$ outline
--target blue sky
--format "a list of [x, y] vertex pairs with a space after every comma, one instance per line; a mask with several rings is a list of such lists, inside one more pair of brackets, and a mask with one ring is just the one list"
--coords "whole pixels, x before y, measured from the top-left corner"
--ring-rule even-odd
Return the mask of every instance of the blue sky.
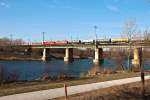
[[136, 20], [137, 24], [138, 24], [138, 28], [142, 29], [146, 28], [150, 26], [150, 0], [0, 0], [0, 37], [8, 37], [12, 33], [14, 38], [23, 38], [24, 40], [37, 41], [42, 41], [42, 31], [46, 32], [45, 36], [46, 40], [61, 40], [68, 39], [72, 36], [73, 39], [94, 39], [94, 25], [99, 26], [97, 31], [98, 37], [120, 37], [123, 25], [127, 20], [132, 19]]

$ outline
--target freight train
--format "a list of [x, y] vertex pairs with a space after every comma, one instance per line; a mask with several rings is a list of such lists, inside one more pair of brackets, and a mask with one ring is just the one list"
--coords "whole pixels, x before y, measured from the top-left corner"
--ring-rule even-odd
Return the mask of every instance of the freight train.
[[[55, 45], [53, 44], [57, 45], [56, 44], [60, 45], [67, 44], [94, 44], [95, 42], [95, 40], [72, 40], [70, 41], [56, 41], [42, 42], [32, 42], [32, 45], [43, 45], [41, 44], [48, 45]], [[112, 43], [128, 43], [129, 41], [129, 39], [125, 38], [114, 38], [112, 39], [98, 39], [96, 40], [97, 44]]]

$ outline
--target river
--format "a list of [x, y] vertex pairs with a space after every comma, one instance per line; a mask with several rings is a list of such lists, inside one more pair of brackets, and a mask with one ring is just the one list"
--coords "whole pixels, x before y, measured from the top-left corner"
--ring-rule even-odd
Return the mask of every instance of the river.
[[[52, 76], [55, 76], [64, 74], [76, 76], [78, 77], [86, 74], [88, 71], [89, 70], [95, 66], [93, 63], [92, 59], [75, 59], [74, 62], [66, 64], [64, 61], [59, 59], [60, 60], [53, 60], [44, 62], [42, 61], [19, 61], [15, 60], [11, 61], [0, 61], [0, 66], [5, 68], [7, 72], [11, 73], [12, 72], [19, 73], [20, 78], [18, 79], [23, 80], [29, 80], [36, 79], [45, 74], [46, 73], [47, 73]], [[99, 67], [104, 68], [112, 68], [112, 69], [116, 68], [117, 65], [115, 60], [109, 59], [105, 59], [103, 63], [104, 64], [99, 65]], [[145, 70], [150, 69], [150, 60], [146, 61], [145, 60], [144, 66]], [[127, 61], [124, 61], [124, 66], [127, 66]]]

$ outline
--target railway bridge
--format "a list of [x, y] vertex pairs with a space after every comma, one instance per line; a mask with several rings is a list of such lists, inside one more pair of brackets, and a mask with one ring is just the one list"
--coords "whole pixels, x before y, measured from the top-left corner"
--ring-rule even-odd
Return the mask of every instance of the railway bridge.
[[13, 47], [19, 48], [17, 47], [21, 48], [25, 48], [27, 52], [28, 51], [31, 52], [31, 49], [34, 48], [38, 49], [39, 48], [43, 49], [43, 56], [40, 58], [44, 61], [46, 61], [48, 57], [48, 52], [47, 54], [48, 49], [53, 48], [65, 49], [65, 55], [64, 60], [65, 62], [69, 62], [72, 61], [73, 57], [73, 49], [76, 48], [80, 49], [83, 48], [88, 48], [95, 49], [95, 56], [93, 60], [94, 63], [96, 64], [101, 63], [99, 62], [103, 59], [102, 57], [103, 53], [103, 49], [106, 48], [127, 48], [133, 50], [134, 50], [134, 59], [132, 60], [132, 64], [140, 64], [140, 55], [143, 47], [144, 48], [150, 48], [150, 43], [133, 43], [129, 45], [129, 43], [104, 43], [106, 44], [102, 43], [104, 44], [96, 44], [98, 45], [92, 44], [67, 44], [59, 45], [53, 44], [49, 45], [51, 44], [44, 45], [46, 44], [42, 45], [43, 44], [39, 45], [17, 45]]

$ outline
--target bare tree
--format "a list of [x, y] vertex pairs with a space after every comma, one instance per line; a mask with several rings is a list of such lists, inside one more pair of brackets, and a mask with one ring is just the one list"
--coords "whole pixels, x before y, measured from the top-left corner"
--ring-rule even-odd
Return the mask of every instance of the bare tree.
[[122, 70], [126, 70], [127, 69], [124, 65], [124, 60], [125, 62], [126, 56], [125, 51], [122, 49], [118, 49], [117, 52], [117, 59], [114, 61], [117, 63], [117, 67], [119, 71], [121, 69]]
[[13, 44], [16, 45], [21, 45], [25, 42], [21, 39], [15, 39], [17, 40], [13, 40]]
[[123, 27], [123, 34], [126, 35], [127, 38], [131, 41], [133, 38], [135, 34], [136, 36], [137, 32], [137, 25], [135, 21], [133, 20], [130, 20], [126, 21]]
[[150, 41], [150, 31], [147, 29], [146, 28], [143, 34], [144, 35], [143, 39], [144, 37], [144, 42], [146, 42]]
[[137, 25], [135, 21], [133, 20], [129, 20], [127, 21], [126, 21], [123, 27], [123, 34], [126, 35], [126, 36], [129, 40], [129, 48], [128, 61], [128, 69], [131, 70], [131, 64], [130, 66], [131, 61], [130, 57], [131, 59], [131, 50], [132, 46], [131, 48], [131, 42], [134, 36], [137, 32]]

